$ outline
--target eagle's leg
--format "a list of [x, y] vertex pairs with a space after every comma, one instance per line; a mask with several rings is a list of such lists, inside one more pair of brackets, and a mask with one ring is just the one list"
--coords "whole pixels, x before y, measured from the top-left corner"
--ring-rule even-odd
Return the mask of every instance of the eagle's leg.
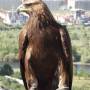
[[63, 60], [65, 61], [61, 61], [58, 66], [58, 75], [57, 73], [59, 82], [58, 85], [58, 89], [56, 90], [72, 90], [72, 62], [70, 61], [71, 62], [67, 61]]
[[28, 47], [26, 51], [25, 60], [25, 76], [27, 84], [28, 90], [37, 90], [37, 87], [38, 83], [34, 73], [31, 66], [29, 62], [31, 61], [29, 61], [31, 58], [31, 48]]

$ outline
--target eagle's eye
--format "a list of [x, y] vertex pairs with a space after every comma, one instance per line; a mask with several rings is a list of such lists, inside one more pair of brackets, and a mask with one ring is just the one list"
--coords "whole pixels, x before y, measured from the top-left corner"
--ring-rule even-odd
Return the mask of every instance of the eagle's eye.
[[26, 7], [30, 7], [32, 4], [32, 3], [28, 3], [23, 5]]
[[36, 2], [34, 3], [25, 3], [24, 6], [27, 7], [28, 7], [40, 4], [40, 2]]

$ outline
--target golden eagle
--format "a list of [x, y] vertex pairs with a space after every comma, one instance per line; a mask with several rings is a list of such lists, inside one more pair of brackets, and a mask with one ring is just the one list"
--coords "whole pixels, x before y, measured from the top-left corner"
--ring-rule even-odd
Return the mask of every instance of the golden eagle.
[[19, 52], [20, 68], [22, 77], [26, 90], [66, 90], [71, 90], [72, 86], [73, 67], [72, 60], [72, 54], [71, 43], [69, 35], [67, 30], [66, 27], [56, 22], [53, 16], [45, 3], [41, 0], [22, 0], [22, 4], [19, 6], [18, 11], [19, 12], [23, 12], [28, 14], [29, 15], [29, 19], [21, 31], [19, 35]]

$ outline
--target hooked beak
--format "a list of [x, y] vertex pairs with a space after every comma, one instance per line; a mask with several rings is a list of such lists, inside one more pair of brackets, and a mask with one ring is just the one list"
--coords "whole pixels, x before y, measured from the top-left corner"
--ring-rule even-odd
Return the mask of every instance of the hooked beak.
[[27, 10], [23, 4], [21, 4], [17, 9], [17, 13], [23, 12], [27, 12]]

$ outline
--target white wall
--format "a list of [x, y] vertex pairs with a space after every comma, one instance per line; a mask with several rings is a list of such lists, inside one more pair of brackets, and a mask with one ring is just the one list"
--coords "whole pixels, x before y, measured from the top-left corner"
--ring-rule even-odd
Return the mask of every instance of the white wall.
[[75, 0], [68, 0], [68, 1], [67, 5], [68, 3], [67, 7], [69, 10], [71, 6], [71, 9], [75, 9]]

